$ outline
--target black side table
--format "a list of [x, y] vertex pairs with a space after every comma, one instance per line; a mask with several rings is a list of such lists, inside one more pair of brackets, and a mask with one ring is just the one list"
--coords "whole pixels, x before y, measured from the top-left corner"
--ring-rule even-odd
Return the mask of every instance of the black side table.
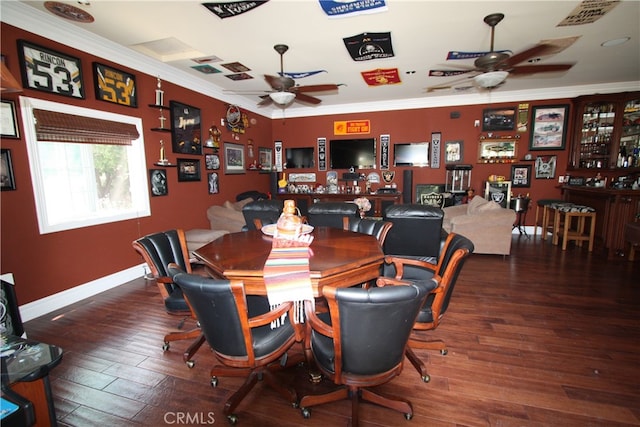
[[523, 197], [518, 197], [510, 200], [510, 208], [516, 212], [517, 216], [517, 222], [513, 225], [512, 229], [517, 228], [520, 234], [524, 234], [528, 238], [525, 227], [526, 219], [526, 215], [529, 208], [530, 199]]
[[28, 419], [25, 425], [46, 426], [56, 426], [57, 423], [48, 373], [62, 361], [63, 350], [57, 346], [9, 335], [3, 335], [0, 350], [1, 380], [3, 397], [5, 394], [10, 400], [17, 395], [31, 402], [33, 413], [26, 416], [31, 415], [31, 424]]

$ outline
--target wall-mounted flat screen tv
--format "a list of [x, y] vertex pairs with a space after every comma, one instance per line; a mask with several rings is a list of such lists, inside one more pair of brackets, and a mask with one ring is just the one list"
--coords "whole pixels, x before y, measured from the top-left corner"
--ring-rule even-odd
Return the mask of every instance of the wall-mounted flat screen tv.
[[286, 163], [286, 167], [290, 169], [293, 168], [313, 168], [315, 165], [315, 154], [314, 147], [303, 147], [301, 148], [286, 148], [285, 151]]
[[330, 169], [376, 169], [376, 138], [364, 138], [362, 139], [348, 139], [330, 140], [329, 151]]
[[415, 143], [400, 143], [394, 144], [394, 166], [411, 166], [420, 167], [429, 166], [429, 142], [417, 142]]

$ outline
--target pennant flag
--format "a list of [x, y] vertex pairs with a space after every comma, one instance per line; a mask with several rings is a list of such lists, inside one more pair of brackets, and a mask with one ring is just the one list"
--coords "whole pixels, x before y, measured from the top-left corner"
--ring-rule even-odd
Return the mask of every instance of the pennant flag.
[[455, 76], [471, 72], [473, 70], [429, 70], [429, 76], [438, 77], [448, 77]]
[[363, 33], [355, 36], [344, 38], [343, 40], [348, 51], [354, 61], [364, 61], [376, 59], [381, 59], [394, 57], [390, 32], [382, 33]]
[[385, 0], [354, 0], [350, 1], [346, 0], [337, 1], [327, 0], [319, 0], [320, 5], [324, 12], [330, 17], [339, 17], [352, 16], [362, 14], [383, 12], [387, 10], [386, 4]]
[[[476, 58], [481, 57], [491, 52], [486, 51], [482, 52], [471, 52], [449, 51], [446, 60], [460, 60]], [[496, 51], [499, 53], [513, 53], [509, 50]]]
[[325, 70], [316, 70], [318, 71], [300, 72], [286, 72], [282, 73], [278, 72], [278, 74], [284, 77], [288, 77], [294, 79], [299, 79], [304, 78], [324, 72], [328, 72]]
[[256, 0], [252, 1], [239, 1], [227, 2], [205, 3], [201, 4], [220, 18], [223, 19], [239, 15], [254, 9], [269, 1], [267, 0]]
[[392, 69], [377, 69], [368, 71], [360, 72], [366, 83], [370, 86], [377, 86], [401, 83], [397, 67]]

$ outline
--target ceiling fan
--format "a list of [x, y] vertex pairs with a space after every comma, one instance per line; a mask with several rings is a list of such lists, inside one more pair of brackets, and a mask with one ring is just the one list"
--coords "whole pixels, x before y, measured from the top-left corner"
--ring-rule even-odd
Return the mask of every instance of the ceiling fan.
[[339, 89], [337, 84], [322, 84], [316, 85], [296, 86], [294, 79], [285, 75], [283, 64], [283, 54], [288, 51], [289, 47], [283, 44], [277, 44], [273, 47], [280, 56], [280, 71], [279, 76], [267, 75], [264, 76], [266, 81], [273, 90], [266, 95], [261, 96], [262, 100], [258, 103], [259, 107], [273, 103], [283, 106], [287, 105], [294, 100], [316, 105], [320, 103], [322, 99], [306, 94], [310, 92], [325, 92]]
[[[512, 55], [503, 51], [498, 52], [494, 50], [495, 27], [505, 18], [503, 13], [494, 13], [486, 16], [483, 21], [491, 28], [491, 40], [490, 51], [474, 60], [474, 67], [457, 74], [475, 73], [474, 76], [468, 76], [448, 83], [427, 88], [427, 92], [440, 89], [448, 89], [459, 82], [473, 78], [475, 84], [481, 88], [492, 89], [502, 84], [509, 75], [525, 75], [543, 72], [552, 72], [565, 71], [571, 68], [574, 64], [544, 64], [536, 65], [532, 64], [518, 65], [524, 62], [538, 56], [556, 51], [556, 45], [541, 43], [516, 54]], [[452, 70], [432, 70], [429, 75], [446, 75], [450, 72], [457, 72]]]

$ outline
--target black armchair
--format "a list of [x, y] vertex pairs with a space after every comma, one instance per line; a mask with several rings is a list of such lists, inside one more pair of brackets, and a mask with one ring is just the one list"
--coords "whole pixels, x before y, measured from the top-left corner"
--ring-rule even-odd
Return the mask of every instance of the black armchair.
[[[191, 273], [191, 265], [188, 258], [188, 253], [184, 231], [180, 229], [176, 229], [148, 235], [136, 240], [132, 244], [135, 250], [139, 253], [150, 268], [164, 302], [165, 308], [168, 314], [182, 316], [183, 320], [179, 323], [178, 330], [182, 327], [185, 317], [195, 317], [181, 290], [169, 275], [167, 269], [168, 263], [176, 263], [183, 270]], [[196, 339], [183, 354], [183, 358], [188, 367], [192, 368], [195, 362], [191, 359], [204, 342], [204, 338], [199, 328], [197, 327], [188, 331], [178, 332], [172, 332], [165, 335], [164, 340], [163, 350], [169, 350], [171, 341], [190, 339]]]
[[395, 204], [387, 207], [383, 215], [383, 220], [393, 222], [393, 227], [389, 232], [383, 248], [384, 254], [415, 257], [435, 263], [440, 252], [446, 233], [442, 228], [444, 214], [442, 209], [428, 205], [414, 204]]
[[305, 337], [305, 353], [309, 362], [313, 361], [323, 374], [341, 388], [323, 395], [307, 395], [301, 399], [300, 404], [303, 416], [308, 419], [311, 406], [349, 398], [352, 400], [352, 426], [358, 426], [358, 408], [360, 399], [404, 413], [407, 419], [412, 418], [412, 406], [408, 400], [383, 396], [367, 388], [384, 384], [400, 374], [403, 367], [404, 354], [414, 321], [427, 295], [429, 287], [435, 286], [435, 283], [422, 282], [390, 287], [366, 289], [358, 288], [341, 288], [323, 287], [323, 294], [328, 303], [330, 313], [322, 313], [318, 315], [310, 302], [306, 302], [307, 330]]
[[[262, 296], [251, 300], [245, 293], [243, 284], [239, 281], [218, 280], [182, 272], [176, 265], [170, 265], [169, 269], [175, 283], [179, 285], [190, 302], [199, 321], [206, 340], [222, 365], [215, 365], [211, 370], [211, 385], [216, 388], [218, 381], [217, 376], [246, 376], [245, 383], [225, 402], [224, 413], [232, 424], [237, 423], [237, 415], [233, 412], [259, 380], [263, 380], [290, 401], [293, 407], [297, 407], [297, 393], [279, 383], [273, 371], [301, 362], [304, 357], [299, 353], [287, 358], [287, 352], [297, 342], [302, 341], [303, 330], [301, 325], [290, 322], [293, 317], [293, 303], [282, 304], [276, 309], [270, 311], [267, 300]], [[272, 328], [271, 323], [289, 312], [281, 326]]]
[[246, 224], [247, 229], [250, 230], [261, 229], [263, 225], [273, 224], [276, 223], [283, 209], [284, 203], [282, 200], [272, 199], [261, 199], [250, 202], [242, 207], [242, 211]]
[[[402, 283], [408, 280], [413, 281], [435, 280], [438, 285], [430, 293], [421, 309], [414, 326], [414, 331], [423, 331], [436, 329], [447, 310], [459, 275], [466, 260], [474, 249], [473, 243], [464, 236], [451, 232], [447, 237], [443, 250], [436, 265], [421, 260], [402, 257], [385, 256], [385, 263], [394, 264], [395, 277], [391, 278], [382, 277], [377, 280], [378, 286]], [[423, 349], [438, 350], [444, 355], [448, 354], [446, 344], [441, 340], [427, 341], [414, 333], [411, 337], [407, 351], [407, 357], [420, 374], [424, 382], [428, 382], [430, 378], [424, 364], [415, 354], [412, 349], [418, 348]]]
[[388, 221], [377, 220], [368, 218], [362, 218], [349, 216], [347, 217], [343, 217], [343, 229], [345, 230], [367, 234], [374, 236], [377, 239], [381, 246], [383, 246], [387, 235], [393, 224]]
[[343, 217], [358, 217], [358, 208], [355, 203], [343, 202], [318, 202], [311, 205], [308, 210], [307, 217], [308, 223], [314, 227], [321, 226], [326, 226], [343, 229]]

